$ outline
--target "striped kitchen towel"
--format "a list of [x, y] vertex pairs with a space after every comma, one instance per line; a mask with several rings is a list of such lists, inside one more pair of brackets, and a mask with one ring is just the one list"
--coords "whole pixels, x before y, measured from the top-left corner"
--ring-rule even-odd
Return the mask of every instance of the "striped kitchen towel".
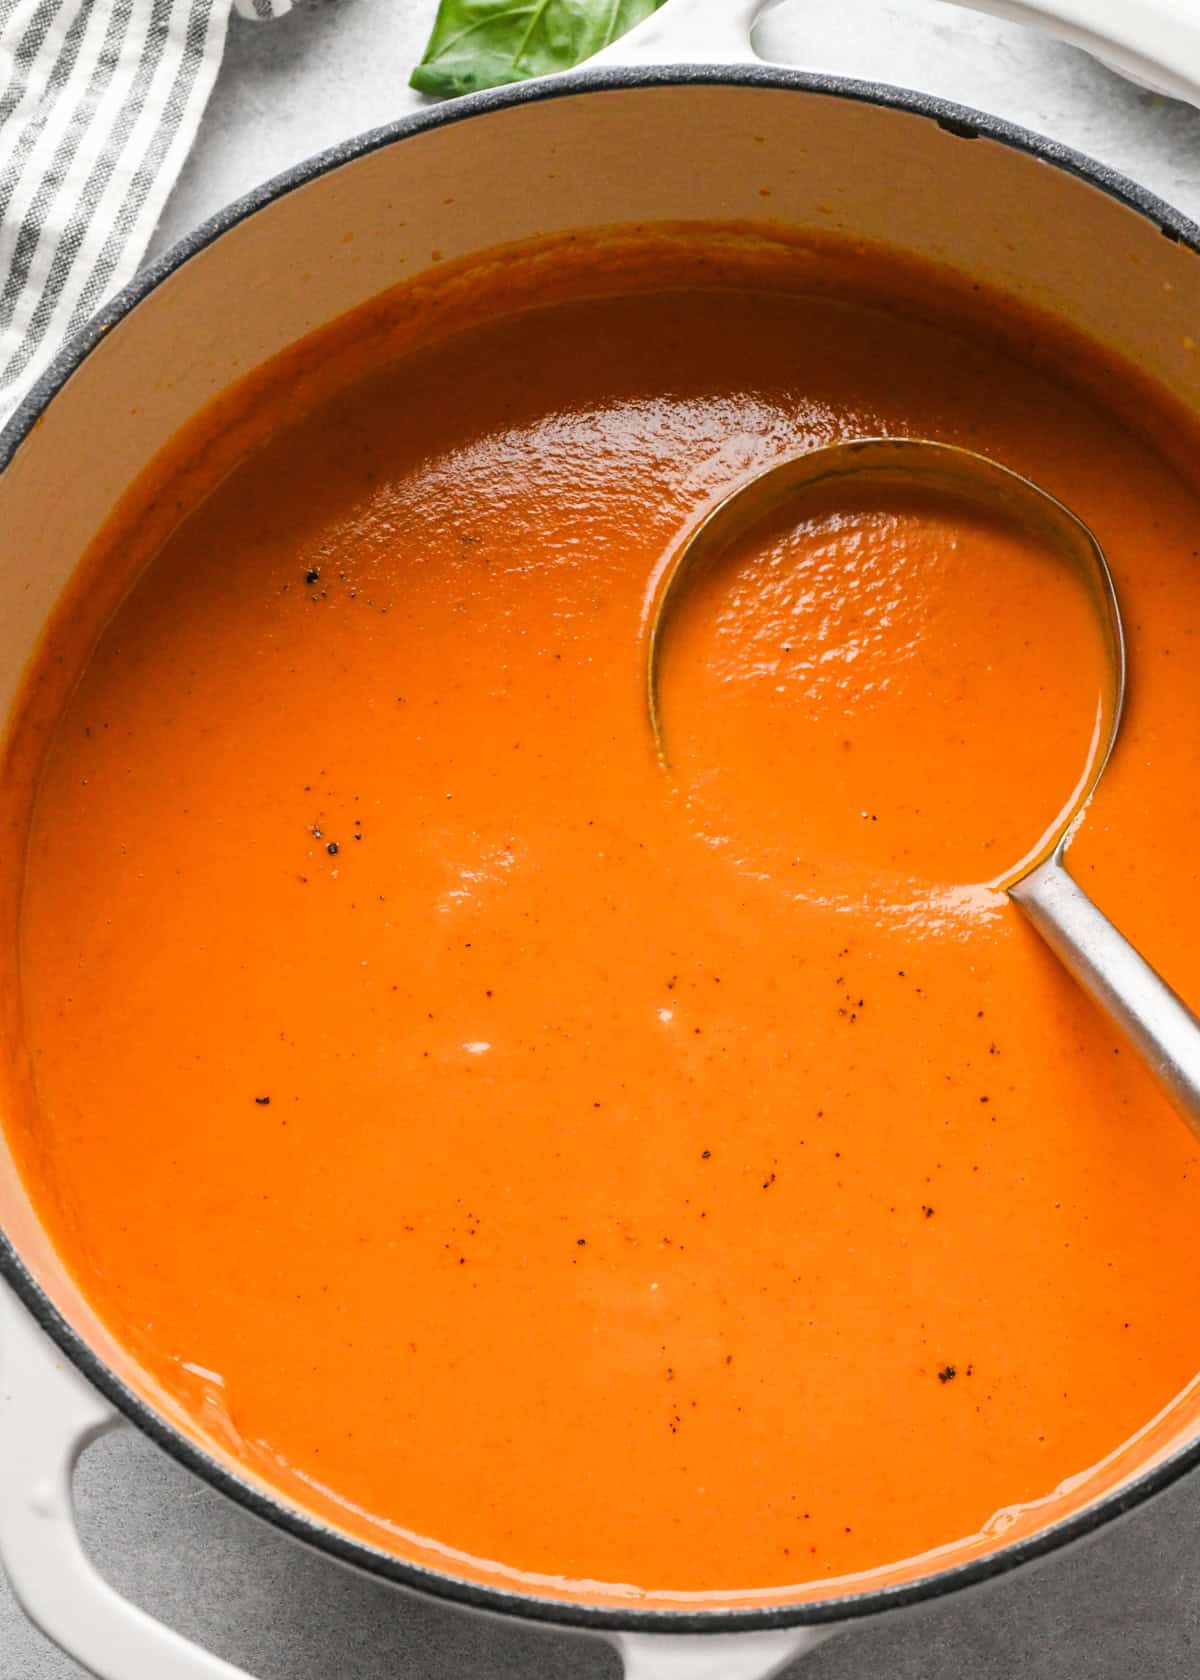
[[[134, 274], [195, 134], [221, 59], [231, 0], [0, 0], [0, 425], [69, 335]], [[232, 0], [241, 15], [264, 21], [289, 10], [292, 0]]]

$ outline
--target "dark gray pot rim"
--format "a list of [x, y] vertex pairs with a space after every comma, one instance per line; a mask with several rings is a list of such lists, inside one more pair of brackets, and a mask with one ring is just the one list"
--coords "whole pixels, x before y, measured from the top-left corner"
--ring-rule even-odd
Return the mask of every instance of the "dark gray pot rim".
[[[726, 1633], [846, 1622], [940, 1598], [977, 1583], [996, 1578], [1077, 1540], [1140, 1505], [1200, 1463], [1200, 1438], [1076, 1515], [980, 1558], [907, 1583], [813, 1603], [749, 1609], [677, 1610], [593, 1606], [538, 1597], [460, 1579], [412, 1564], [348, 1537], [239, 1479], [184, 1436], [117, 1377], [73, 1329], [30, 1274], [9, 1237], [0, 1229], [0, 1273], [67, 1357], [124, 1416], [180, 1463], [256, 1516], [325, 1554], [369, 1574], [459, 1604], [534, 1621], [611, 1631]], [[1165, 237], [1200, 254], [1200, 227], [1138, 184], [1056, 142], [993, 117], [935, 98], [890, 86], [767, 66], [683, 66], [666, 68], [581, 70], [560, 77], [493, 90], [433, 107], [335, 146], [258, 187], [214, 216], [139, 273], [57, 356], [0, 432], [0, 473], [5, 469], [46, 408], [107, 332], [175, 271], [246, 218], [281, 196], [368, 153], [440, 127], [511, 107], [552, 99], [660, 86], [733, 85], [820, 95], [889, 108], [928, 119], [964, 141], [987, 138], [1048, 163], [1109, 195], [1155, 225]]]

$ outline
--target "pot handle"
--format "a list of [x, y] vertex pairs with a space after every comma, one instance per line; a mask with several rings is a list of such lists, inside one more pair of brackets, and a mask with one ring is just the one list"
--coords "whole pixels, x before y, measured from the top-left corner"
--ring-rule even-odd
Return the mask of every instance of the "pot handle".
[[[1200, 9], [1195, 0], [950, 0], [954, 4], [1039, 29], [1095, 55], [1119, 73], [1167, 95], [1200, 106]], [[659, 10], [592, 59], [588, 67], [623, 67], [675, 63], [739, 64], [759, 62], [750, 39], [754, 22], [778, 0], [666, 0]]]
[[705, 1634], [686, 1636], [619, 1634], [613, 1639], [622, 1658], [625, 1680], [767, 1680], [796, 1658], [816, 1648], [838, 1630], [835, 1626], [816, 1628], [796, 1628], [738, 1635]]
[[124, 1421], [58, 1350], [8, 1288], [0, 1282], [0, 1565], [18, 1602], [31, 1621], [69, 1656], [101, 1680], [251, 1680], [243, 1671], [195, 1645], [122, 1598], [95, 1570], [80, 1545], [74, 1519], [71, 1477], [80, 1454], [91, 1443]]
[[1115, 71], [1151, 90], [1200, 106], [1200, 9], [1193, 0], [950, 0], [954, 4], [1043, 30], [1094, 55]]
[[756, 18], [778, 0], [694, 0], [666, 0], [655, 13], [587, 61], [587, 67], [630, 67], [684, 62], [722, 65], [759, 62], [750, 37]]

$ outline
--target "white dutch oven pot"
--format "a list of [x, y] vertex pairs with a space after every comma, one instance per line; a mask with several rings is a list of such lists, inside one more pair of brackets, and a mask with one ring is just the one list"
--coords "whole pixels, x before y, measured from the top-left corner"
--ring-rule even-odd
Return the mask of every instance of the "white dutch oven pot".
[[[138, 280], [57, 362], [0, 438], [0, 708], [7, 709], [42, 626], [73, 565], [123, 490], [183, 423], [215, 394], [300, 337], [431, 263], [564, 228], [667, 219], [769, 219], [886, 242], [958, 269], [1060, 315], [1147, 370], [1200, 416], [1200, 231], [1146, 193], [1058, 147], [979, 115], [905, 92], [764, 67], [753, 57], [749, 29], [761, 0], [674, 0], [584, 72], [457, 101], [328, 153], [232, 207]], [[1184, 1405], [1166, 1412], [1048, 1525], [1027, 1513], [992, 1550], [925, 1560], [885, 1580], [826, 1587], [824, 1597], [740, 1594], [703, 1609], [675, 1597], [587, 1604], [534, 1598], [377, 1551], [297, 1510], [193, 1433], [146, 1384], [87, 1307], [39, 1226], [0, 1140], [0, 1326], [0, 1561], [32, 1621], [102, 1680], [245, 1680], [245, 1676], [121, 1600], [86, 1561], [74, 1531], [69, 1483], [82, 1448], [126, 1418], [218, 1488], [276, 1526], [365, 1571], [490, 1612], [592, 1629], [615, 1643], [635, 1680], [757, 1680], [855, 1620], [956, 1591], [1084, 1535], [1200, 1461], [1200, 1419]], [[1150, 86], [1200, 103], [1200, 8], [1191, 0], [979, 0], [983, 9], [1048, 28]]]

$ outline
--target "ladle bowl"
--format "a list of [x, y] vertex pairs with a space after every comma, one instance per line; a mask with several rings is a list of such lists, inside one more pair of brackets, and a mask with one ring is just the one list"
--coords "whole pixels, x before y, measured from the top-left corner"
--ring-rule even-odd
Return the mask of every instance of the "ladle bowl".
[[1200, 1020], [1096, 906], [1066, 869], [1066, 851], [1116, 746], [1124, 708], [1127, 663], [1124, 630], [1116, 588], [1103, 547], [1092, 529], [1061, 501], [1025, 477], [982, 454], [929, 439], [874, 437], [844, 441], [780, 460], [738, 485], [694, 526], [670, 558], [660, 578], [648, 614], [645, 642], [646, 703], [654, 742], [665, 771], [672, 767], [659, 692], [663, 653], [677, 609], [698, 577], [765, 517], [795, 504], [799, 518], [810, 491], [868, 481], [876, 487], [941, 491], [1019, 524], [1067, 564], [1091, 599], [1104, 648], [1106, 680], [1090, 755], [1055, 824], [994, 885], [1009, 895], [1070, 972], [1140, 1053], [1188, 1124], [1200, 1137]]

